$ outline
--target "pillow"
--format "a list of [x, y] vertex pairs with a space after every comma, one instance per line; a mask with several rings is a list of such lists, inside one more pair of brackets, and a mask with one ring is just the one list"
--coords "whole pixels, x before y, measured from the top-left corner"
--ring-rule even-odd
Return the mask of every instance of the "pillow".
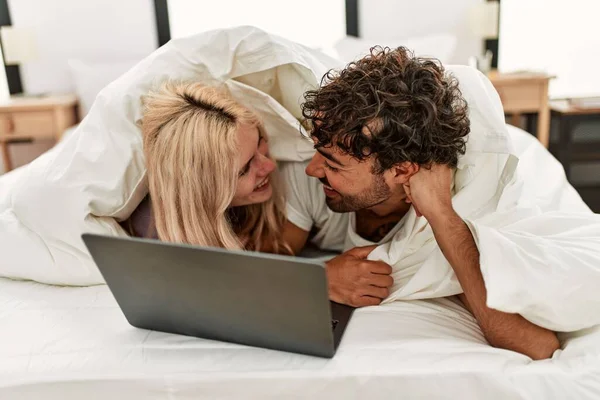
[[97, 95], [103, 88], [126, 72], [140, 61], [140, 59], [122, 60], [95, 62], [87, 61], [77, 59], [73, 59], [68, 61], [69, 68], [72, 76], [75, 88], [75, 92], [79, 100], [79, 115], [81, 120], [87, 115]]
[[348, 36], [340, 40], [334, 45], [338, 58], [346, 63], [357, 59], [369, 53], [369, 49], [375, 45], [386, 46], [392, 48], [403, 46], [413, 51], [417, 56], [430, 57], [435, 57], [445, 64], [449, 64], [456, 47], [456, 36], [449, 34], [434, 34], [425, 36], [399, 38], [375, 39], [359, 38]]

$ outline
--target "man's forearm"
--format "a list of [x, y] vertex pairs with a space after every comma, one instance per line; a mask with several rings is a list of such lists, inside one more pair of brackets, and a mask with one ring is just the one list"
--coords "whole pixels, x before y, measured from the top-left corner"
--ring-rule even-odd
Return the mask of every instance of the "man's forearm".
[[529, 356], [534, 359], [550, 358], [559, 345], [557, 338], [553, 332], [534, 324], [517, 314], [510, 314], [489, 308], [486, 304], [487, 294], [479, 263], [479, 252], [471, 232], [466, 224], [454, 210], [450, 210], [429, 221], [440, 249], [453, 268], [462, 287], [464, 292], [461, 299], [476, 318], [488, 342], [493, 346], [513, 350]]

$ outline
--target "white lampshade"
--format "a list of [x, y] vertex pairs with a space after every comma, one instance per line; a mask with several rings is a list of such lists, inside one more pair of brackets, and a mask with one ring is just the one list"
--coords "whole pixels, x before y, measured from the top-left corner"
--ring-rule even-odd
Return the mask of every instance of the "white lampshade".
[[495, 1], [483, 1], [470, 9], [469, 16], [469, 26], [474, 34], [484, 39], [494, 39], [498, 38], [498, 34], [499, 26], [498, 28], [499, 10], [499, 2]]
[[11, 26], [2, 26], [0, 29], [0, 35], [2, 42], [2, 46], [4, 54], [4, 60], [7, 65], [15, 65], [36, 60], [38, 56], [38, 51], [34, 33], [30, 30], [22, 28], [15, 28]]

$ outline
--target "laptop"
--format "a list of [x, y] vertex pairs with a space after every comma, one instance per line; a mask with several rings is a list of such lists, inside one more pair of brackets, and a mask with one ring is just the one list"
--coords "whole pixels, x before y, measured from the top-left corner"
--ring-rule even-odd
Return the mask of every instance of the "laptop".
[[287, 256], [167, 243], [148, 239], [126, 238], [89, 234], [83, 234], [82, 238], [128, 322], [135, 327], [316, 356], [330, 358], [334, 356], [353, 311], [351, 307], [329, 301], [324, 263], [318, 261]]

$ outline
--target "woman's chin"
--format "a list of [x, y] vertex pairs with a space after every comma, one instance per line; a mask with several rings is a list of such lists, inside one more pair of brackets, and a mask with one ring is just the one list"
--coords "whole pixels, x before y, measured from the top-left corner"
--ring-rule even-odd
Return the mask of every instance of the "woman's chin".
[[269, 183], [264, 186], [258, 190], [254, 191], [251, 196], [252, 204], [256, 204], [266, 202], [272, 197], [273, 191], [272, 187], [270, 183]]

